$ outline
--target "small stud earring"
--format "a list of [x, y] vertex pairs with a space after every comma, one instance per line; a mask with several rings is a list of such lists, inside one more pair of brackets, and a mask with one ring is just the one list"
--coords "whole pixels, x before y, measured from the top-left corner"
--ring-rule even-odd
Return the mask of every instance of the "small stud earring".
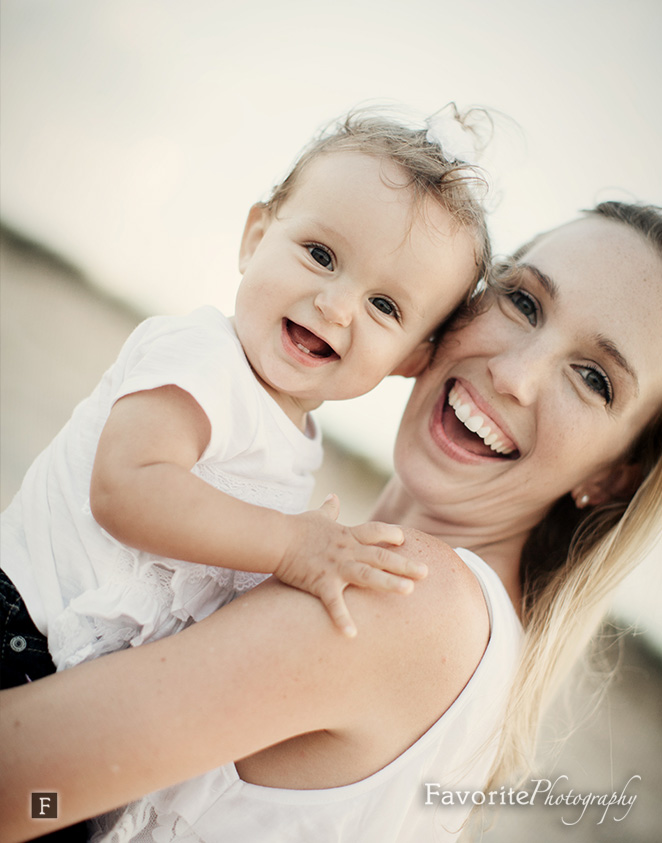
[[578, 508], [582, 509], [586, 507], [590, 502], [590, 498], [588, 494], [583, 494], [579, 499], [576, 504]]

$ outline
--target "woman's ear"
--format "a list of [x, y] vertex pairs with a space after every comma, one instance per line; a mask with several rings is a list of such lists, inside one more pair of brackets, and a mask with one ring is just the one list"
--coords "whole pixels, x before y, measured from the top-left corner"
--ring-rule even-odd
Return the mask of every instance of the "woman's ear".
[[637, 490], [641, 482], [641, 466], [637, 464], [629, 464], [622, 461], [599, 472], [591, 478], [583, 482], [571, 492], [576, 505], [580, 509], [614, 501], [629, 500]]
[[242, 275], [244, 273], [250, 260], [258, 247], [268, 227], [271, 220], [271, 211], [262, 203], [256, 203], [251, 208], [248, 215], [241, 241], [239, 253], [239, 270]]
[[422, 373], [430, 364], [435, 346], [432, 337], [421, 342], [390, 374], [406, 377], [416, 377]]

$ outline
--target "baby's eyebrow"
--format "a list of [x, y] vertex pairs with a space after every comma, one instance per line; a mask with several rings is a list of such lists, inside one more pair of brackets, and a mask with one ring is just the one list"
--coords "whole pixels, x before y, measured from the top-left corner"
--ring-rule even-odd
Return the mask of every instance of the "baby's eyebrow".
[[382, 289], [384, 294], [393, 297], [397, 303], [401, 311], [407, 311], [402, 316], [408, 316], [413, 313], [416, 318], [424, 318], [427, 314], [427, 309], [425, 304], [412, 292], [412, 287], [415, 291], [415, 285], [408, 283], [405, 279], [397, 277], [384, 277]]
[[322, 233], [324, 236], [343, 241], [344, 243], [348, 243], [348, 237], [339, 229], [328, 224], [321, 219], [311, 216], [303, 219], [302, 223], [305, 227], [310, 228]]

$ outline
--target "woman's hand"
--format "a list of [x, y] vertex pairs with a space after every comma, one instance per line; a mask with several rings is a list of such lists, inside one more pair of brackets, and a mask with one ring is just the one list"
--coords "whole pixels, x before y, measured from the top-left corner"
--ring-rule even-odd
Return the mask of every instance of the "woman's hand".
[[385, 546], [401, 546], [405, 540], [401, 527], [380, 522], [369, 522], [350, 528], [336, 522], [339, 512], [339, 502], [336, 495], [330, 495], [319, 509], [295, 516], [293, 535], [274, 573], [282, 582], [307, 592], [319, 598], [336, 626], [348, 637], [354, 637], [358, 632], [346, 606], [344, 591], [348, 585], [406, 594], [413, 590], [414, 581], [424, 578], [428, 573], [427, 565], [390, 550]]

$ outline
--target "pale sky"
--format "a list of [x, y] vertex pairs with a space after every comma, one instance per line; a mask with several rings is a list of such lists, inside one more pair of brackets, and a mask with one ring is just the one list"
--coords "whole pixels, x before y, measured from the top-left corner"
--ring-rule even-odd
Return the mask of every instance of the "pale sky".
[[[184, 312], [210, 302], [231, 314], [237, 282], [236, 253], [246, 211], [285, 171], [297, 153], [321, 125], [359, 103], [369, 101], [401, 104], [427, 116], [452, 99], [462, 106], [483, 104], [506, 114], [520, 127], [504, 122], [493, 147], [491, 167], [496, 184], [492, 228], [497, 250], [507, 251], [532, 234], [575, 216], [578, 210], [604, 198], [633, 198], [662, 203], [662, 98], [658, 87], [662, 76], [662, 4], [657, 0], [509, 0], [378, 0], [279, 0], [102, 0], [2, 0], [2, 49], [1, 194], [3, 220], [61, 252], [96, 282], [148, 312]], [[386, 466], [406, 384], [394, 381], [352, 404], [328, 404], [322, 417], [335, 433]]]
[[[2, 221], [61, 253], [102, 287], [149, 313], [186, 312], [208, 302], [231, 314], [237, 282], [236, 254], [246, 212], [287, 169], [298, 151], [323, 124], [364, 101], [400, 104], [426, 116], [453, 99], [462, 107], [478, 103], [505, 113], [520, 127], [505, 122], [492, 149], [491, 172], [496, 185], [491, 224], [496, 250], [506, 252], [537, 232], [565, 221], [604, 198], [662, 202], [662, 48], [662, 3], [658, 0], [367, 0], [77, 0], [3, 0], [0, 9], [1, 66], [0, 189]], [[408, 387], [402, 379], [390, 379], [369, 395], [351, 402], [328, 403], [319, 413], [327, 430], [388, 469], [391, 447]], [[636, 605], [662, 648], [662, 623], [650, 577], [662, 567], [651, 558], [644, 583], [635, 584], [635, 597], [625, 595], [630, 620]]]

